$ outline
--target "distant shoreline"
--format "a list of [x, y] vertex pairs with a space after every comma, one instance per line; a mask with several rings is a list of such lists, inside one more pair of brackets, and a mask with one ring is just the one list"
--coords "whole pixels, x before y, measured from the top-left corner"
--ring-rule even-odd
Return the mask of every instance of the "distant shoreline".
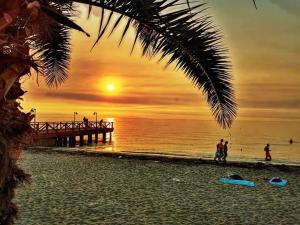
[[279, 164], [268, 162], [255, 162], [237, 161], [217, 162], [211, 159], [198, 158], [180, 155], [156, 154], [137, 153], [128, 151], [124, 152], [101, 152], [78, 150], [74, 151], [66, 150], [29, 147], [25, 149], [25, 151], [45, 153], [50, 154], [55, 153], [71, 155], [79, 155], [95, 157], [107, 157], [114, 158], [133, 159], [146, 160], [151, 161], [168, 163], [189, 164], [205, 164], [218, 166], [229, 167], [234, 167], [255, 169], [260, 170], [265, 169], [270, 170], [275, 169], [288, 172], [296, 171], [300, 172], [300, 166], [296, 165]]

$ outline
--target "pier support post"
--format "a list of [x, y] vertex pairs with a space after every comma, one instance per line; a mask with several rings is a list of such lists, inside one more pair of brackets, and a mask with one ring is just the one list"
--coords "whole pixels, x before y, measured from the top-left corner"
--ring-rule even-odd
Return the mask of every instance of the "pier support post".
[[74, 136], [70, 137], [69, 138], [69, 146], [71, 147], [75, 147], [76, 143], [76, 137]]
[[80, 135], [80, 146], [83, 146], [84, 144], [84, 135]]
[[92, 144], [92, 134], [88, 134], [88, 144]]
[[95, 133], [95, 143], [98, 143], [98, 133]]
[[56, 146], [58, 147], [62, 147], [63, 143], [63, 142], [62, 138], [58, 137], [56, 139]]
[[112, 132], [110, 132], [109, 142], [111, 143], [112, 141]]
[[101, 133], [103, 134], [103, 137], [102, 142], [105, 143], [106, 143], [106, 132]]
[[64, 137], [63, 140], [63, 145], [64, 147], [67, 146], [68, 141], [67, 137]]

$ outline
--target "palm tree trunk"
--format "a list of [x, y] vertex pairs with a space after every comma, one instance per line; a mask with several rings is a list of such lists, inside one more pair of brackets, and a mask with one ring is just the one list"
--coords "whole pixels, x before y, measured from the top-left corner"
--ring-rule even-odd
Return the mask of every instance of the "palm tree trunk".
[[[10, 1], [4, 0], [0, 0], [0, 8], [3, 12], [0, 16], [0, 34], [2, 34], [2, 41], [0, 47], [13, 45], [12, 46], [10, 54], [5, 54], [1, 51], [0, 58], [0, 225], [13, 225], [18, 213], [17, 206], [12, 202], [15, 195], [15, 189], [21, 184], [30, 180], [30, 176], [18, 167], [16, 163], [21, 153], [22, 147], [31, 131], [30, 122], [33, 116], [29, 113], [27, 114], [22, 112], [20, 105], [16, 100], [23, 96], [25, 92], [21, 89], [21, 85], [19, 82], [20, 77], [29, 72], [30, 67], [22, 62], [25, 56], [29, 56], [29, 47], [25, 44], [26, 34], [21, 32], [15, 37], [16, 33], [13, 32], [8, 34], [6, 29], [8, 24], [12, 22], [3, 16], [5, 12], [10, 19], [15, 18], [20, 10], [20, 5], [21, 1], [17, 0]], [[17, 38], [17, 44], [15, 39], [4, 38], [6, 37], [4, 36]]]
[[11, 185], [12, 181], [12, 166], [11, 161], [9, 158], [9, 150], [7, 141], [1, 137], [0, 144], [0, 155], [1, 153], [0, 160], [1, 161], [0, 168], [0, 224], [10, 225], [13, 224], [15, 218], [17, 214], [17, 210], [16, 206], [12, 203], [12, 200], [14, 196], [14, 190], [15, 188]]
[[[21, 184], [30, 180], [30, 175], [27, 174], [16, 165], [16, 163], [19, 158], [22, 149], [22, 145], [27, 139], [31, 129], [29, 123], [33, 117], [29, 114], [26, 114], [20, 111], [20, 106], [16, 99], [20, 98], [25, 93], [21, 88], [18, 78], [20, 75], [20, 71], [24, 70], [21, 65], [12, 64], [14, 65], [2, 65], [2, 70], [0, 64], [0, 81], [5, 84], [0, 88], [0, 92], [7, 98], [0, 98], [0, 225], [12, 225], [17, 215], [18, 210], [16, 205], [12, 202], [15, 195], [15, 189]], [[12, 70], [9, 68], [15, 68]]]

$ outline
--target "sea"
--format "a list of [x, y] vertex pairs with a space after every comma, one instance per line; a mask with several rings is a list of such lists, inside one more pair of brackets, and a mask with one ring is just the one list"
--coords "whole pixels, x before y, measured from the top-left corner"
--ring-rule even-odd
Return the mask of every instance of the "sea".
[[[300, 165], [300, 122], [298, 121], [235, 121], [231, 129], [227, 130], [221, 129], [215, 121], [183, 119], [160, 119], [138, 118], [108, 118], [107, 120], [114, 122], [114, 130], [111, 142], [94, 144], [89, 146], [87, 145], [81, 147], [78, 145], [70, 150], [75, 150], [79, 149], [89, 151], [133, 153], [157, 155], [173, 155], [177, 156], [210, 159], [214, 158], [217, 144], [221, 138], [229, 142], [228, 161], [252, 161], [257, 162], [264, 161], [265, 152], [264, 148], [267, 143], [270, 144], [272, 159], [272, 163], [296, 165]], [[290, 139], [294, 141], [290, 145]]]

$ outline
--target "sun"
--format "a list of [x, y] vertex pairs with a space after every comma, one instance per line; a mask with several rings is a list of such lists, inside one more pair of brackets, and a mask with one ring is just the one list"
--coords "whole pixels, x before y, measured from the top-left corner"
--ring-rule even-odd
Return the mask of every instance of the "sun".
[[113, 84], [108, 84], [106, 88], [108, 91], [114, 91], [115, 89], [115, 85]]
[[100, 79], [99, 80], [97, 83], [97, 89], [102, 92], [101, 93], [105, 95], [112, 96], [119, 95], [121, 91], [121, 79], [118, 77], [111, 76], [107, 76]]

